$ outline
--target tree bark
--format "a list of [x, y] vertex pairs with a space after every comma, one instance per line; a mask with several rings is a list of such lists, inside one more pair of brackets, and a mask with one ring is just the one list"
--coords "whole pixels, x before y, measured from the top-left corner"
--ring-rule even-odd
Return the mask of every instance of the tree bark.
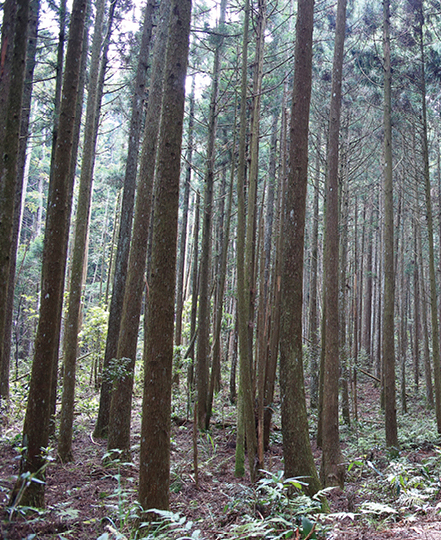
[[191, 283], [192, 295], [190, 320], [190, 334], [192, 342], [187, 355], [191, 360], [188, 370], [187, 383], [188, 381], [189, 395], [194, 388], [194, 341], [193, 337], [197, 330], [197, 302], [199, 286], [198, 287], [199, 278], [198, 274], [199, 258], [198, 254], [199, 238], [200, 193], [198, 191], [195, 197], [195, 206], [193, 232], [193, 256], [191, 276]]
[[303, 476], [307, 478], [308, 485], [305, 490], [312, 495], [321, 488], [315, 466], [310, 445], [304, 383], [302, 345], [303, 275], [305, 214], [308, 164], [308, 130], [312, 75], [312, 43], [314, 4], [313, 0], [299, 0], [297, 12], [294, 79], [291, 120], [290, 168], [284, 203], [282, 293], [280, 351], [280, 374], [283, 447], [286, 477]]
[[179, 250], [176, 303], [175, 346], [180, 346], [182, 337], [182, 314], [184, 302], [184, 269], [186, 256], [187, 234], [189, 205], [193, 152], [194, 140], [195, 79], [193, 74], [192, 81], [191, 93], [189, 97], [189, 110], [188, 133], [187, 151], [186, 160], [186, 170], [183, 201], [183, 212], [179, 245]]
[[31, 482], [22, 495], [20, 501], [15, 500], [25, 480], [24, 473], [29, 472], [44, 481], [46, 461], [44, 451], [48, 444], [51, 388], [51, 375], [53, 371], [53, 362], [57, 352], [60, 328], [61, 304], [63, 291], [73, 184], [72, 178], [70, 174], [73, 137], [75, 123], [85, 20], [87, 4], [86, 0], [74, 0], [72, 11], [60, 113], [59, 132], [55, 153], [53, 181], [48, 202], [45, 238], [43, 252], [42, 285], [39, 317], [30, 387], [23, 432], [23, 446], [27, 448], [21, 459], [20, 474], [13, 491], [11, 501], [29, 506], [44, 507], [44, 483]]
[[326, 208], [325, 223], [326, 237], [324, 258], [325, 320], [326, 346], [325, 344], [322, 432], [322, 454], [321, 477], [322, 483], [326, 486], [344, 485], [344, 471], [339, 436], [339, 409], [338, 405], [340, 366], [339, 349], [339, 293], [338, 289], [339, 261], [339, 202], [338, 198], [339, 188], [338, 181], [339, 147], [342, 75], [346, 16], [346, 0], [338, 0], [335, 37], [330, 110], [328, 156], [328, 176], [326, 190]]
[[245, 431], [250, 473], [253, 482], [255, 477], [256, 434], [253, 422], [254, 416], [253, 394], [251, 379], [251, 369], [249, 351], [248, 315], [249, 299], [246, 288], [245, 253], [246, 220], [245, 213], [245, 184], [246, 162], [246, 130], [247, 126], [246, 111], [247, 85], [248, 41], [250, 10], [250, 2], [246, 0], [244, 9], [245, 15], [243, 35], [242, 58], [241, 101], [240, 112], [239, 149], [237, 180], [237, 203], [238, 207], [237, 226], [237, 299], [238, 331], [239, 359], [239, 372], [240, 376], [238, 392], [238, 420], [235, 461], [235, 476], [240, 477], [245, 474]]
[[130, 432], [132, 393], [139, 324], [145, 278], [149, 229], [157, 149], [157, 142], [160, 124], [163, 93], [164, 62], [170, 3], [165, 3], [161, 12], [161, 22], [155, 44], [150, 93], [145, 122], [145, 130], [140, 163], [136, 203], [128, 267], [116, 361], [119, 373], [114, 379], [109, 418], [108, 450], [118, 449], [123, 451], [124, 456], [128, 459], [130, 452]]
[[155, 0], [148, 0], [144, 17], [142, 38], [131, 108], [131, 116], [128, 143], [128, 148], [119, 226], [118, 245], [117, 245], [112, 295], [110, 306], [108, 327], [104, 360], [99, 409], [94, 432], [94, 437], [102, 437], [107, 436], [111, 397], [112, 382], [109, 373], [110, 361], [117, 357], [117, 351], [128, 263], [135, 196], [137, 165], [144, 103], [146, 98], [146, 86], [149, 52], [153, 23], [153, 14], [155, 7]]
[[[208, 124], [208, 135], [204, 194], [204, 205], [202, 231], [201, 258], [199, 280], [200, 278], [198, 321], [198, 333], [196, 359], [198, 420], [200, 429], [205, 429], [207, 421], [208, 403], [209, 364], [210, 352], [209, 340], [210, 332], [210, 274], [211, 254], [214, 180], [215, 154], [215, 148], [217, 121], [218, 92], [220, 71], [220, 57], [223, 41], [220, 34], [214, 53], [210, 102]], [[219, 25], [220, 29], [224, 26], [226, 7], [226, 0], [222, 0]]]
[[390, 9], [389, 0], [383, 0], [383, 42], [384, 64], [384, 177], [383, 181], [384, 199], [384, 293], [383, 318], [383, 339], [382, 343], [384, 372], [385, 420], [386, 442], [387, 447], [394, 448], [398, 447], [398, 441], [396, 411], [395, 369], [394, 322], [395, 286], [394, 263], [394, 234], [393, 211], [393, 187], [391, 105], [391, 71], [390, 48]]
[[157, 189], [155, 200], [151, 270], [150, 305], [147, 315], [147, 335], [144, 356], [145, 373], [141, 437], [139, 487], [139, 500], [143, 509], [168, 509], [169, 503], [171, 395], [176, 267], [177, 226], [179, 203], [179, 181], [185, 94], [185, 80], [187, 65], [191, 12], [191, 0], [173, 0], [172, 4], [168, 38], [164, 85], [163, 109], [158, 150]]
[[417, 19], [421, 61], [421, 79], [420, 83], [421, 87], [422, 115], [422, 144], [425, 192], [426, 213], [429, 249], [429, 270], [430, 292], [430, 299], [432, 330], [432, 348], [433, 366], [435, 386], [435, 406], [437, 426], [438, 433], [441, 433], [441, 375], [438, 316], [437, 309], [437, 294], [434, 251], [433, 215], [432, 210], [429, 159], [426, 95], [425, 62], [423, 28], [424, 23], [423, 0], [419, 0], [418, 4]]
[[221, 244], [221, 253], [218, 270], [217, 289], [217, 298], [213, 341], [212, 364], [208, 397], [207, 417], [205, 423], [205, 428], [209, 429], [209, 423], [212, 412], [212, 405], [216, 381], [220, 381], [221, 359], [221, 334], [225, 286], [227, 270], [228, 254], [232, 208], [235, 167], [234, 152], [236, 141], [236, 134], [234, 129], [233, 141], [231, 155], [231, 173], [226, 214], [226, 218], [224, 230], [223, 240]]
[[319, 132], [316, 145], [316, 169], [314, 182], [313, 215], [313, 226], [311, 242], [312, 242], [311, 251], [311, 273], [310, 288], [309, 311], [309, 322], [308, 327], [310, 344], [309, 348], [310, 352], [310, 372], [311, 376], [310, 391], [310, 406], [317, 409], [318, 403], [318, 376], [319, 334], [318, 316], [317, 305], [318, 281], [318, 242], [319, 220], [319, 202], [320, 180], [320, 163], [321, 133]]
[[107, 55], [110, 39], [116, 0], [111, 3], [108, 18], [106, 36], [102, 33], [106, 0], [101, 0], [96, 6], [95, 30], [92, 44], [88, 98], [83, 145], [83, 149], [74, 242], [72, 257], [68, 307], [65, 326], [63, 354], [64, 360], [62, 401], [60, 424], [60, 432], [58, 442], [58, 455], [63, 462], [73, 460], [72, 439], [76, 372], [76, 362], [80, 321], [81, 302], [83, 291], [85, 267], [87, 263], [87, 243], [89, 228], [94, 165], [101, 104], [107, 61]]
[[2, 95], [0, 117], [0, 270], [0, 398], [8, 398], [9, 390], [8, 378], [9, 366], [9, 357], [6, 359], [4, 341], [7, 322], [8, 288], [11, 263], [11, 257], [16, 257], [13, 248], [13, 235], [15, 196], [17, 188], [20, 124], [25, 73], [29, 12], [30, 0], [18, 0], [14, 2], [6, 2], [4, 9], [4, 22], [2, 30], [2, 56], [0, 68], [0, 91]]
[[0, 398], [9, 399], [9, 379], [13, 314], [17, 248], [18, 250], [22, 207], [26, 161], [26, 154], [29, 132], [29, 124], [33, 85], [33, 76], [36, 60], [38, 25], [40, 5], [40, 0], [31, 0], [29, 10], [29, 31], [26, 60], [20, 128], [16, 187], [13, 224], [7, 299], [5, 318], [5, 334], [4, 332], [2, 359], [0, 356]]

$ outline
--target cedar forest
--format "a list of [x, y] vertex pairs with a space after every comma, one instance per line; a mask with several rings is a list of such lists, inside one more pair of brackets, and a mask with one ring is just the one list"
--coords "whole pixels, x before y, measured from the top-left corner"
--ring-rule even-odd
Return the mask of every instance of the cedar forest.
[[102, 540], [138, 538], [364, 538], [441, 538], [440, 500], [441, 368], [440, 354], [441, 284], [441, 2], [434, 0], [75, 0], [5, 0], [2, 4], [0, 95], [0, 488], [1, 538], [98, 538]]

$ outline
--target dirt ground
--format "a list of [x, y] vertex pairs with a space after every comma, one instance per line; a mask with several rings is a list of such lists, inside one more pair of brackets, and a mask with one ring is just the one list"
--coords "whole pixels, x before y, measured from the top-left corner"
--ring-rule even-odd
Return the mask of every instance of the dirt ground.
[[[135, 415], [133, 423], [133, 465], [104, 466], [102, 458], [106, 451], [106, 442], [92, 439], [93, 414], [79, 416], [74, 442], [74, 462], [63, 464], [54, 459], [48, 470], [46, 493], [47, 507], [43, 514], [30, 513], [22, 514], [19, 508], [11, 515], [7, 511], [8, 495], [18, 470], [17, 449], [13, 446], [19, 438], [19, 425], [9, 427], [0, 442], [0, 538], [5, 540], [44, 539], [95, 540], [106, 532], [108, 540], [130, 538], [130, 508], [134, 509], [138, 478], [137, 448], [139, 448], [139, 414]], [[229, 422], [225, 406], [221, 413], [227, 420], [220, 420], [210, 433], [199, 435], [199, 484], [196, 488], [193, 466], [192, 425], [191, 421], [174, 421], [172, 430], [171, 508], [188, 526], [188, 538], [196, 528], [200, 530], [200, 538], [210, 540], [233, 537], [234, 526], [242, 523], [246, 514], [263, 520], [268, 509], [259, 504], [259, 497], [248, 478], [234, 478], [235, 444], [233, 422]], [[319, 537], [331, 540], [365, 540], [398, 539], [441, 540], [441, 519], [435, 501], [409, 516], [397, 514], [386, 520], [381, 515], [377, 519], [363, 520], [357, 512], [364, 495], [360, 487], [360, 481], [349, 478], [344, 491], [336, 489], [327, 494], [331, 516], [321, 516]], [[274, 473], [283, 469], [280, 427], [276, 422], [271, 447], [265, 458], [265, 469]], [[378, 392], [368, 380], [360, 391], [361, 414], [368, 416], [378, 405]], [[434, 453], [434, 444], [414, 449], [407, 457], [417, 461]], [[185, 538], [184, 533], [170, 533], [169, 538]], [[313, 443], [314, 454], [319, 465], [320, 454]], [[381, 450], [375, 450], [378, 454], [372, 458], [381, 463]], [[293, 523], [292, 538], [297, 538], [297, 525]], [[250, 534], [240, 538], [261, 538]], [[56, 457], [56, 446], [51, 453]]]

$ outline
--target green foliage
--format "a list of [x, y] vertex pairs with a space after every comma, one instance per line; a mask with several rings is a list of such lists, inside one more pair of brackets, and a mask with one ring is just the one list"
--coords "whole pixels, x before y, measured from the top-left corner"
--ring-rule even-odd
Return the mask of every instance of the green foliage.
[[224, 534], [224, 538], [232, 538], [243, 539], [247, 538], [278, 539], [297, 538], [296, 534], [300, 534], [300, 538], [317, 538], [316, 531], [319, 516], [322, 510], [320, 499], [324, 492], [319, 493], [313, 499], [302, 493], [302, 489], [305, 484], [303, 477], [284, 479], [283, 471], [273, 473], [262, 470], [261, 473], [266, 475], [258, 481], [250, 502], [254, 514], [245, 514], [243, 523], [233, 526], [231, 530]]
[[[36, 513], [39, 517], [41, 513], [40, 510], [32, 507], [24, 506], [20, 504], [26, 491], [31, 485], [32, 483], [41, 484], [45, 484], [45, 472], [50, 462], [54, 460], [51, 454], [53, 448], [47, 447], [49, 448], [42, 448], [41, 451], [44, 461], [39, 470], [33, 473], [27, 471], [21, 474], [18, 492], [15, 495], [14, 500], [11, 506], [7, 507], [8, 518], [11, 522], [15, 514], [19, 513], [26, 516], [29, 512]], [[27, 450], [27, 440], [25, 435], [23, 445], [17, 445], [16, 449], [20, 454], [20, 459], [26, 459]]]
[[[159, 519], [155, 521], [147, 521], [141, 523], [140, 528], [143, 529], [142, 534], [142, 538], [149, 540], [154, 538], [163, 539], [186, 540], [197, 540], [201, 538], [201, 530], [193, 528], [195, 527], [193, 522], [180, 514], [169, 511], [154, 509], [146, 511], [147, 514], [156, 514]], [[148, 535], [144, 535], [146, 531]]]
[[95, 305], [88, 308], [83, 326], [79, 336], [80, 347], [97, 352], [97, 354], [102, 355], [104, 351], [106, 340], [108, 319], [109, 313], [106, 309], [99, 305]]

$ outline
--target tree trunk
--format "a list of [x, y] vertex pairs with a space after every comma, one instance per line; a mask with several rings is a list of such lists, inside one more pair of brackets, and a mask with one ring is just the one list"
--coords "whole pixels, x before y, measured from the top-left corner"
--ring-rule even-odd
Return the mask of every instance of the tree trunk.
[[[51, 164], [50, 171], [49, 190], [48, 199], [52, 198], [51, 191], [53, 184], [53, 179], [56, 147], [59, 130], [61, 100], [62, 98], [63, 72], [63, 66], [66, 35], [66, 25], [67, 17], [66, 0], [61, 0], [59, 10], [59, 36], [57, 48], [57, 56], [55, 79], [54, 114], [52, 128]], [[55, 355], [52, 360], [51, 393], [50, 434], [53, 435], [55, 431], [55, 423], [56, 403], [58, 380], [58, 355], [60, 347], [60, 332], [58, 332], [57, 345], [54, 349]], [[62, 317], [62, 305], [63, 299], [61, 299], [58, 308], [59, 312], [55, 316], [57, 319]], [[79, 130], [74, 133], [74, 147], [72, 153], [72, 159], [76, 153], [75, 148], [78, 149], [75, 142], [77, 134], [79, 137]], [[74, 182], [75, 169], [70, 168], [70, 174], [73, 175], [69, 182]], [[78, 99], [83, 97], [81, 85], [79, 83], [79, 92]], [[38, 221], [39, 232], [41, 233], [41, 220]], [[68, 236], [69, 232], [67, 229], [66, 233]], [[42, 211], [39, 212], [41, 217]]]
[[401, 372], [401, 385], [400, 389], [401, 399], [401, 405], [402, 411], [405, 415], [407, 412], [406, 379], [406, 361], [408, 341], [407, 340], [407, 281], [404, 263], [405, 226], [405, 216], [404, 214], [401, 230], [400, 260], [400, 268], [401, 272], [400, 279], [400, 322], [399, 343]]
[[339, 408], [338, 404], [340, 368], [339, 355], [339, 293], [338, 289], [339, 261], [339, 203], [338, 199], [339, 189], [338, 181], [339, 149], [342, 74], [346, 16], [346, 0], [338, 0], [334, 52], [331, 97], [328, 154], [328, 176], [326, 190], [326, 210], [325, 223], [326, 237], [324, 259], [325, 319], [325, 331], [326, 339], [324, 365], [324, 377], [322, 423], [322, 456], [321, 477], [322, 483], [326, 486], [344, 485], [344, 470], [339, 438]]
[[269, 449], [270, 432], [273, 409], [274, 390], [277, 370], [280, 335], [281, 305], [281, 284], [283, 237], [282, 239], [283, 221], [283, 195], [286, 187], [287, 165], [287, 113], [286, 104], [288, 91], [286, 82], [284, 90], [281, 111], [282, 111], [280, 153], [280, 160], [278, 184], [276, 224], [276, 231], [275, 236], [276, 240], [275, 257], [272, 275], [271, 306], [268, 353], [267, 365], [265, 372], [264, 405], [264, 450]]
[[236, 134], [234, 129], [233, 141], [231, 155], [231, 173], [226, 215], [226, 219], [223, 238], [221, 245], [221, 252], [220, 263], [218, 269], [217, 292], [217, 297], [213, 343], [212, 366], [208, 396], [207, 413], [205, 424], [205, 429], [209, 429], [209, 424], [212, 411], [212, 405], [216, 381], [220, 382], [221, 358], [221, 334], [225, 284], [227, 271], [228, 253], [230, 230], [233, 197], [234, 177], [235, 170], [234, 151], [236, 143]]
[[208, 127], [208, 135], [204, 195], [204, 204], [201, 251], [199, 297], [197, 352], [196, 357], [198, 420], [200, 429], [204, 429], [207, 423], [208, 403], [208, 387], [210, 348], [209, 342], [210, 330], [210, 276], [213, 206], [214, 173], [215, 161], [215, 147], [217, 123], [218, 92], [220, 72], [220, 58], [223, 42], [221, 30], [225, 22], [226, 0], [222, 0], [219, 23], [220, 33], [214, 53]]
[[366, 271], [365, 285], [364, 318], [363, 343], [363, 347], [368, 357], [369, 364], [372, 364], [371, 328], [372, 312], [372, 299], [373, 251], [373, 210], [372, 197], [370, 197], [368, 204], [369, 221], [367, 235], [367, 248]]
[[25, 171], [27, 159], [26, 154], [29, 132], [29, 125], [33, 83], [33, 76], [36, 60], [37, 41], [40, 0], [31, 0], [29, 10], [29, 32], [27, 50], [25, 76], [23, 92], [17, 167], [17, 175], [13, 224], [7, 299], [5, 318], [5, 330], [3, 342], [3, 355], [0, 359], [0, 398], [9, 399], [9, 370], [10, 366], [14, 295], [16, 268], [16, 259], [19, 242], [19, 236], [22, 213], [21, 209], [25, 191], [24, 186]]
[[133, 381], [137, 347], [137, 341], [142, 302], [143, 290], [145, 286], [145, 275], [152, 197], [161, 109], [163, 98], [163, 86], [164, 60], [170, 5], [165, 3], [162, 11], [161, 21], [155, 45], [149, 100], [146, 114], [144, 138], [139, 169], [138, 184], [132, 238], [129, 257], [128, 268], [116, 361], [119, 373], [114, 379], [109, 418], [108, 450], [121, 449], [126, 459], [130, 458], [130, 430]]
[[433, 219], [431, 197], [431, 190], [429, 160], [427, 117], [426, 96], [425, 63], [423, 27], [424, 23], [423, 4], [423, 0], [419, 1], [417, 16], [418, 18], [418, 35], [420, 43], [421, 67], [421, 89], [422, 111], [422, 144], [424, 175], [426, 211], [429, 251], [429, 267], [430, 297], [432, 332], [432, 347], [433, 365], [435, 385], [435, 404], [437, 427], [438, 433], [441, 433], [441, 373], [440, 358], [439, 331], [437, 307], [437, 298], [433, 230]]
[[182, 336], [182, 315], [184, 300], [184, 270], [186, 253], [188, 218], [190, 190], [191, 175], [192, 169], [194, 129], [195, 88], [195, 77], [193, 74], [192, 81], [191, 93], [189, 97], [189, 111], [187, 152], [186, 159], [186, 171], [183, 202], [183, 212], [179, 245], [178, 274], [177, 278], [176, 309], [175, 338], [175, 345], [180, 347]]
[[432, 371], [430, 359], [429, 340], [429, 336], [426, 304], [427, 304], [425, 285], [426, 281], [424, 273], [423, 257], [422, 253], [421, 230], [418, 223], [417, 225], [417, 264], [419, 268], [421, 279], [422, 322], [424, 341], [423, 339], [424, 355], [424, 366], [426, 389], [426, 406], [431, 410], [434, 406], [433, 386], [432, 379]]
[[314, 2], [310, 0], [299, 0], [297, 13], [294, 79], [291, 120], [290, 168], [284, 203], [282, 293], [280, 351], [280, 377], [282, 408], [282, 429], [285, 472], [285, 477], [302, 476], [307, 478], [306, 492], [313, 494], [320, 489], [320, 483], [318, 478], [310, 445], [304, 383], [302, 345], [303, 275], [305, 213], [308, 164], [308, 130], [312, 73], [312, 42]]
[[12, 493], [12, 501], [30, 506], [40, 507], [44, 506], [44, 483], [31, 482], [21, 496], [21, 501], [15, 500], [25, 481], [24, 473], [29, 472], [44, 481], [46, 461], [43, 449], [47, 447], [49, 431], [49, 422], [51, 399], [51, 375], [53, 371], [53, 361], [57, 354], [60, 327], [61, 305], [63, 291], [73, 183], [70, 175], [73, 138], [76, 112], [86, 10], [87, 0], [74, 0], [72, 11], [63, 88], [63, 98], [60, 112], [59, 135], [55, 152], [53, 183], [50, 190], [51, 197], [48, 201], [45, 239], [43, 253], [42, 282], [39, 321], [35, 343], [35, 349], [29, 394], [23, 432], [23, 444], [27, 449], [21, 460], [20, 475]]
[[[111, 2], [109, 11], [107, 33], [103, 40], [102, 31], [106, 0], [101, 0], [96, 6], [96, 14], [94, 35], [92, 43], [88, 98], [83, 145], [83, 149], [74, 242], [72, 257], [68, 307], [65, 326], [63, 354], [64, 358], [62, 405], [61, 409], [60, 428], [58, 443], [58, 455], [63, 462], [72, 460], [72, 440], [77, 351], [80, 326], [81, 299], [82, 299], [85, 268], [87, 264], [87, 241], [89, 229], [93, 176], [101, 103], [103, 92], [105, 72], [107, 65], [107, 56], [116, 1]], [[100, 63], [101, 50], [102, 58]]]
[[309, 345], [310, 355], [310, 372], [311, 376], [310, 391], [310, 404], [312, 408], [317, 408], [318, 404], [318, 375], [319, 335], [318, 314], [317, 310], [318, 276], [318, 254], [319, 210], [320, 174], [320, 165], [321, 133], [319, 132], [316, 145], [316, 168], [314, 184], [313, 221], [311, 256], [311, 273], [310, 288], [309, 311], [309, 325], [308, 323], [310, 346]]
[[383, 0], [383, 42], [384, 64], [384, 181], [383, 187], [384, 195], [384, 293], [383, 318], [383, 343], [382, 341], [384, 373], [385, 419], [386, 443], [387, 447], [398, 447], [397, 423], [396, 414], [395, 377], [394, 314], [395, 292], [394, 257], [393, 191], [392, 146], [391, 103], [391, 72], [390, 49], [390, 9], [389, 0]]
[[186, 357], [191, 358], [191, 362], [188, 369], [187, 381], [190, 395], [194, 387], [194, 361], [195, 357], [194, 352], [194, 339], [197, 329], [197, 301], [199, 288], [198, 284], [199, 280], [198, 277], [199, 257], [198, 255], [199, 237], [200, 193], [198, 191], [194, 199], [196, 199], [195, 203], [193, 241], [193, 258], [191, 276], [192, 299], [191, 303], [190, 328], [190, 334], [192, 342]]
[[94, 437], [103, 437], [107, 435], [110, 409], [112, 382], [109, 372], [111, 359], [116, 359], [121, 320], [129, 254], [135, 195], [138, 156], [144, 104], [146, 96], [146, 84], [149, 52], [153, 23], [152, 17], [155, 6], [155, 0], [149, 0], [147, 4], [144, 18], [142, 38], [131, 108], [131, 116], [128, 143], [128, 150], [125, 173], [123, 195], [121, 208], [118, 241], [115, 264], [112, 295], [110, 306], [109, 318], [101, 388], [99, 410], [94, 432]]
[[[264, 355], [257, 353], [255, 363], [253, 359], [255, 318], [256, 282], [258, 264], [256, 261], [259, 251], [256, 247], [257, 219], [257, 190], [259, 166], [259, 144], [260, 122], [261, 99], [265, 41], [266, 21], [267, 17], [266, 6], [266, 0], [258, 0], [258, 5], [255, 23], [256, 41], [256, 47], [253, 71], [253, 99], [251, 123], [249, 167], [247, 218], [245, 246], [245, 286], [249, 304], [248, 321], [249, 343], [249, 359], [251, 374], [252, 393], [255, 397], [255, 384], [256, 374], [252, 371], [257, 371], [257, 383], [259, 387], [257, 398], [259, 403], [258, 424], [260, 454], [257, 465], [259, 469], [263, 467], [263, 412], [265, 369]], [[246, 431], [255, 430], [255, 414], [244, 419], [251, 424], [246, 426]], [[257, 349], [260, 341], [256, 340]], [[262, 289], [259, 294], [263, 296]], [[257, 370], [253, 369], [256, 364]]]
[[340, 191], [340, 208], [341, 222], [340, 229], [342, 233], [340, 237], [339, 278], [339, 346], [341, 358], [341, 404], [342, 416], [346, 424], [350, 426], [349, 384], [350, 372], [348, 368], [350, 348], [347, 341], [347, 321], [346, 317], [347, 309], [347, 287], [348, 281], [347, 277], [348, 241], [349, 217], [349, 183], [348, 174], [347, 151], [348, 145], [346, 145], [343, 161], [344, 165], [342, 172], [342, 177]]
[[4, 22], [2, 32], [2, 64], [0, 74], [0, 90], [2, 97], [0, 103], [1, 107], [0, 116], [0, 265], [0, 398], [8, 398], [9, 390], [8, 378], [9, 366], [9, 355], [6, 359], [4, 341], [7, 322], [8, 288], [11, 263], [11, 257], [15, 257], [13, 246], [13, 234], [15, 199], [17, 188], [20, 124], [25, 73], [29, 11], [30, 0], [18, 0], [14, 2], [6, 2], [4, 9]]
[[[238, 418], [235, 461], [235, 476], [240, 477], [245, 474], [245, 432], [251, 478], [253, 482], [256, 474], [254, 461], [257, 443], [254, 422], [254, 411], [249, 350], [248, 314], [249, 310], [249, 292], [246, 288], [245, 251], [246, 220], [245, 215], [245, 184], [246, 162], [246, 133], [247, 123], [246, 114], [248, 41], [250, 10], [250, 2], [246, 0], [244, 9], [245, 15], [243, 35], [241, 94], [238, 168], [237, 177], [237, 203], [238, 207], [237, 226], [237, 304], [238, 326], [239, 363]], [[250, 200], [250, 205], [255, 202]]]
[[415, 385], [418, 391], [419, 385], [420, 353], [421, 331], [421, 322], [420, 307], [421, 303], [420, 294], [420, 279], [418, 259], [417, 223], [415, 216], [413, 227], [413, 241], [414, 245], [413, 256], [413, 276], [414, 298], [414, 314], [413, 335], [414, 333], [413, 342], [413, 363], [414, 379]]
[[177, 227], [179, 204], [179, 181], [185, 94], [185, 80], [187, 64], [191, 11], [191, 0], [172, 0], [165, 69], [163, 109], [158, 150], [157, 185], [155, 204], [151, 269], [150, 308], [147, 313], [147, 335], [144, 356], [145, 375], [141, 435], [139, 486], [139, 500], [144, 511], [151, 508], [168, 509], [169, 501], [171, 398], [176, 262]]

